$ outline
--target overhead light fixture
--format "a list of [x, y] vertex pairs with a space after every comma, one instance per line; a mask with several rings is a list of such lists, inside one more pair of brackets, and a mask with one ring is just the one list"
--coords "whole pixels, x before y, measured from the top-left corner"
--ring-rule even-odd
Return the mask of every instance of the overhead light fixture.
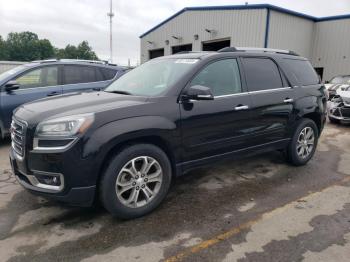
[[165, 40], [165, 44], [168, 45], [169, 45], [169, 40]]
[[214, 33], [217, 32], [213, 29], [206, 29], [204, 30], [208, 33]]
[[197, 34], [194, 35], [194, 40], [198, 40], [199, 39], [199, 35]]
[[151, 41], [146, 41], [151, 45], [154, 43]]
[[171, 37], [177, 40], [180, 40], [182, 38], [177, 36], [173, 36]]

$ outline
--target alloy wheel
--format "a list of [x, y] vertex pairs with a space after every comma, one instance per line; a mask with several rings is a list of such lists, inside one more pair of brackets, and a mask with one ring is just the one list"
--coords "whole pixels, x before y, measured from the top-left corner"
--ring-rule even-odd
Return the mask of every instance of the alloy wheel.
[[128, 207], [133, 208], [137, 208], [145, 206], [149, 203], [155, 198], [159, 191], [162, 184], [163, 178], [163, 173], [162, 168], [157, 160], [151, 157], [147, 156], [141, 156], [132, 159], [125, 164], [119, 173], [117, 178], [116, 185], [116, 193], [119, 200], [122, 204]]
[[309, 157], [313, 150], [315, 145], [315, 135], [314, 130], [310, 127], [307, 127], [303, 128], [299, 135], [297, 142], [297, 148], [296, 146], [298, 156], [303, 159]]

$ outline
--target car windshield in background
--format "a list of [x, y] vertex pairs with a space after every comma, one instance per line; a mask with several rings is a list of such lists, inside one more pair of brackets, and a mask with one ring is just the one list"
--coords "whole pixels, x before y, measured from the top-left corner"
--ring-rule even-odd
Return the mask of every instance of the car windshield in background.
[[1, 75], [0, 73], [0, 81], [1, 81], [14, 74], [15, 74], [20, 71], [24, 69], [25, 68], [27, 67], [25, 65], [21, 65], [19, 66], [18, 66], [2, 73]]
[[157, 96], [161, 94], [165, 91], [185, 74], [188, 70], [194, 66], [198, 59], [178, 59], [170, 58], [168, 59], [162, 59], [152, 60], [138, 67], [124, 75], [107, 87], [105, 91], [118, 93], [145, 96]]
[[342, 84], [346, 83], [349, 84], [350, 82], [350, 76], [337, 76], [335, 77], [331, 80], [330, 81], [331, 84]]

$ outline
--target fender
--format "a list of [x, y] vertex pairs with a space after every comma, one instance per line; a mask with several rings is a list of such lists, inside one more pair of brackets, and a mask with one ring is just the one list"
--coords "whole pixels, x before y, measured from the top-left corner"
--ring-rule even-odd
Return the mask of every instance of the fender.
[[87, 158], [93, 157], [95, 162], [97, 160], [99, 167], [102, 163], [107, 155], [113, 148], [119, 144], [129, 140], [152, 136], [158, 137], [165, 141], [168, 147], [175, 152], [176, 148], [175, 145], [180, 143], [181, 136], [180, 135], [180, 129], [178, 129], [175, 123], [161, 116], [142, 116], [140, 117], [136, 117], [123, 119], [108, 123], [102, 126], [96, 130], [90, 135], [83, 148], [82, 157]]

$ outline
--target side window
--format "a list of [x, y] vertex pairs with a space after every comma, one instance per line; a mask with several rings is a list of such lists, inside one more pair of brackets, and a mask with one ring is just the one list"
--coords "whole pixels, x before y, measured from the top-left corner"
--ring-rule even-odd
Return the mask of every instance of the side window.
[[319, 84], [320, 82], [319, 78], [316, 72], [313, 68], [309, 61], [305, 60], [291, 59], [285, 59], [287, 67], [288, 67], [290, 71], [298, 81], [300, 84], [305, 86]]
[[101, 74], [102, 72], [103, 80], [109, 80], [114, 78], [117, 72], [116, 70], [105, 68], [100, 68]]
[[65, 65], [64, 68], [64, 84], [71, 84], [86, 83], [93, 82], [97, 81], [94, 67], [86, 66]]
[[16, 81], [20, 84], [20, 88], [23, 89], [28, 88], [43, 87], [50, 86], [54, 86], [58, 84], [58, 68], [55, 66], [50, 66], [48, 67], [44, 67], [30, 71], [30, 72], [24, 74], [16, 79]]
[[191, 86], [198, 85], [206, 86], [210, 88], [214, 96], [218, 96], [239, 93], [241, 92], [241, 82], [238, 64], [236, 59], [227, 59], [214, 62], [205, 67], [200, 73], [195, 76], [191, 83]]
[[242, 58], [243, 62], [245, 73], [247, 83], [249, 91], [257, 91], [273, 89], [284, 87], [283, 86], [280, 72], [277, 66], [271, 59], [267, 58]]

